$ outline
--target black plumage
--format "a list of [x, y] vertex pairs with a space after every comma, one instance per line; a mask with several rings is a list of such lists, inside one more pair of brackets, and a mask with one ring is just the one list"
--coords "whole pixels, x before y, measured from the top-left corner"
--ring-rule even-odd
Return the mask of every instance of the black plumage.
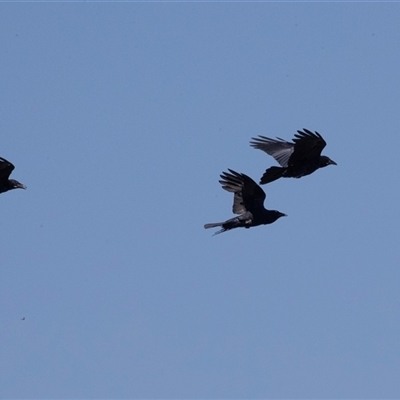
[[223, 189], [234, 193], [233, 213], [240, 215], [224, 222], [215, 223], [211, 223], [204, 225], [205, 229], [216, 227], [223, 227], [214, 234], [218, 234], [234, 228], [242, 227], [249, 228], [255, 226], [266, 224], [270, 224], [274, 222], [279, 218], [287, 215], [276, 210], [268, 210], [264, 208], [264, 202], [266, 195], [262, 188], [251, 178], [244, 174], [228, 169], [230, 173], [224, 172], [219, 176], [223, 179], [219, 181]]
[[321, 168], [331, 165], [338, 165], [327, 156], [320, 155], [327, 143], [318, 132], [313, 133], [305, 128], [296, 134], [292, 142], [288, 142], [280, 138], [272, 139], [261, 135], [256, 138], [252, 138], [250, 145], [255, 148], [261, 150], [274, 157], [281, 167], [274, 166], [267, 169], [261, 179], [259, 184], [266, 184], [282, 177], [290, 177], [299, 178], [308, 175]]
[[1, 157], [0, 158], [0, 193], [2, 193], [10, 190], [19, 188], [26, 189], [26, 186], [17, 181], [13, 179], [9, 179], [9, 177], [11, 173], [14, 169], [14, 165], [5, 159]]

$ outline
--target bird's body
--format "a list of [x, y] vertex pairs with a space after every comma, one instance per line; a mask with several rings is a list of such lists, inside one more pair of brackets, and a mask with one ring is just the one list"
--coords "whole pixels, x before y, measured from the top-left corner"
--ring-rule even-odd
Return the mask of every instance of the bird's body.
[[273, 166], [266, 170], [260, 181], [260, 184], [266, 184], [282, 177], [290, 177], [299, 178], [311, 174], [320, 168], [330, 165], [338, 165], [327, 156], [321, 156], [322, 149], [326, 146], [326, 142], [318, 132], [313, 133], [305, 128], [303, 131], [298, 131], [292, 143], [279, 138], [273, 139], [262, 136], [253, 139], [250, 143], [252, 147], [262, 150], [274, 157], [281, 167]]
[[266, 195], [262, 188], [251, 178], [244, 174], [238, 173], [229, 169], [229, 173], [225, 171], [221, 176], [222, 180], [219, 181], [224, 189], [234, 194], [233, 212], [238, 216], [223, 222], [205, 224], [204, 228], [223, 227], [214, 234], [221, 233], [234, 228], [243, 227], [248, 228], [261, 225], [273, 223], [279, 218], [287, 215], [278, 211], [272, 210], [268, 210], [264, 208], [264, 202]]
[[5, 159], [1, 157], [0, 158], [0, 193], [2, 193], [10, 190], [19, 188], [26, 189], [26, 186], [17, 181], [13, 179], [9, 179], [9, 177], [11, 173], [14, 169], [14, 165]]

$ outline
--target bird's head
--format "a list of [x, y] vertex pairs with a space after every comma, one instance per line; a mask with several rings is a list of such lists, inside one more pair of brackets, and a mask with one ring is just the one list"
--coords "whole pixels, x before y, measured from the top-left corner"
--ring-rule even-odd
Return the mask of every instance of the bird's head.
[[26, 189], [27, 187], [23, 184], [13, 179], [10, 179], [9, 182], [9, 190], [20, 188], [22, 189]]
[[274, 213], [272, 216], [274, 219], [274, 221], [278, 220], [280, 217], [284, 217], [288, 215], [275, 210], [271, 211]]
[[330, 157], [324, 156], [320, 156], [320, 168], [325, 167], [329, 165], [336, 165], [338, 164], [329, 158]]

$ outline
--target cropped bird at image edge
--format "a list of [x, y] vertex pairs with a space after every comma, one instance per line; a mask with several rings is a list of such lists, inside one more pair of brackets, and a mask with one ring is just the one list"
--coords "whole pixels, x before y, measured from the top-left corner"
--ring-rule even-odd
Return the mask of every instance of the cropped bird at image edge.
[[9, 179], [9, 177], [14, 169], [14, 165], [5, 159], [1, 157], [0, 158], [0, 193], [3, 193], [13, 189], [21, 188], [22, 189], [26, 189], [25, 185], [13, 179]]

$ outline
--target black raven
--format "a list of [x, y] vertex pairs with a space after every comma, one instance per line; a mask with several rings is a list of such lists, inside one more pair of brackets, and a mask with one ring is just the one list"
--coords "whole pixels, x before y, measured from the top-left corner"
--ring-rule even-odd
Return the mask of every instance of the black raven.
[[6, 191], [18, 188], [26, 189], [26, 186], [17, 181], [13, 179], [9, 179], [9, 177], [11, 173], [14, 169], [14, 165], [5, 159], [1, 157], [0, 158], [0, 193], [6, 192]]
[[313, 133], [306, 129], [302, 131], [298, 130], [293, 142], [288, 142], [280, 138], [272, 139], [261, 135], [257, 138], [252, 138], [250, 145], [255, 148], [262, 150], [274, 157], [281, 167], [274, 166], [267, 169], [261, 179], [259, 184], [266, 184], [282, 177], [290, 177], [299, 178], [310, 174], [320, 168], [330, 165], [338, 165], [327, 156], [321, 156], [321, 152], [326, 145], [326, 142], [318, 132]]
[[219, 181], [223, 189], [234, 193], [233, 213], [240, 215], [224, 222], [204, 224], [205, 229], [222, 226], [222, 229], [218, 231], [213, 235], [218, 234], [234, 228], [243, 227], [248, 228], [260, 225], [273, 223], [279, 218], [287, 215], [278, 211], [265, 209], [263, 204], [266, 197], [265, 192], [256, 182], [246, 175], [242, 173], [238, 173], [228, 168], [229, 172], [224, 172], [219, 176], [223, 179]]

